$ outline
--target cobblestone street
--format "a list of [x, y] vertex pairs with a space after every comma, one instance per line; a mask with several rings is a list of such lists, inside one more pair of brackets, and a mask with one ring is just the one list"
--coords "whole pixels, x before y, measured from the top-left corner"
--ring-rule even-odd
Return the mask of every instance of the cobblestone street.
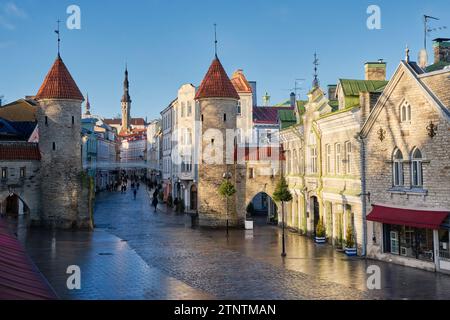
[[[26, 245], [27, 251], [61, 298], [76, 299], [422, 299], [450, 299], [450, 276], [359, 258], [349, 258], [328, 246], [316, 246], [310, 239], [288, 232], [287, 237], [287, 258], [281, 259], [281, 233], [277, 227], [258, 224], [253, 231], [232, 230], [227, 240], [225, 230], [193, 229], [187, 216], [168, 213], [161, 206], [156, 214], [150, 207], [150, 200], [147, 191], [141, 189], [135, 201], [132, 194], [106, 193], [97, 196], [95, 215], [96, 230], [92, 234], [81, 232], [59, 232], [51, 234], [43, 230], [32, 230], [25, 235], [19, 232], [19, 236]], [[366, 290], [366, 267], [372, 263], [381, 267], [382, 290]], [[82, 289], [70, 291], [66, 288], [66, 270], [69, 265], [79, 265], [82, 273]]]

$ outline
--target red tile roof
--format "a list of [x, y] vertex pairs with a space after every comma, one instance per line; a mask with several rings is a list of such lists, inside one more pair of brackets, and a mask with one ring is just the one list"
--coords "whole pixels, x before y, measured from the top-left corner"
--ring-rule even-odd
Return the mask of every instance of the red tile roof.
[[12, 236], [4, 221], [0, 219], [0, 300], [53, 300], [58, 298], [44, 278], [27, 255], [21, 244], [16, 238]]
[[37, 143], [32, 143], [26, 142], [20, 143], [14, 142], [16, 143], [0, 143], [0, 161], [25, 160], [40, 160], [41, 156], [38, 145]]
[[278, 111], [281, 110], [293, 110], [293, 108], [291, 107], [263, 107], [255, 106], [257, 107], [253, 107], [253, 121], [254, 123], [265, 124], [274, 124], [274, 125], [278, 123]]
[[[142, 126], [146, 125], [145, 124], [145, 120], [142, 118], [132, 118], [130, 122], [131, 125]], [[120, 119], [104, 119], [104, 122], [109, 125], [120, 125], [122, 124], [122, 120]]]
[[84, 101], [84, 98], [79, 89], [62, 60], [59, 54], [46, 77], [38, 92], [36, 96], [36, 100], [47, 99], [66, 99]]
[[243, 73], [243, 70], [239, 69], [240, 70], [235, 71], [231, 79], [231, 81], [237, 92], [248, 93], [252, 93], [252, 88], [248, 81]]
[[196, 94], [195, 99], [210, 98], [231, 98], [239, 100], [240, 98], [236, 90], [227, 75], [222, 65], [217, 57], [213, 61], [200, 86]]

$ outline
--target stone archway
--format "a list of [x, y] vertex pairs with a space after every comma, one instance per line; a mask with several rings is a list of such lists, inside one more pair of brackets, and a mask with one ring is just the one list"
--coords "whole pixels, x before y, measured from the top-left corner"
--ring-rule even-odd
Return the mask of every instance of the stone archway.
[[260, 192], [255, 194], [253, 198], [246, 204], [246, 210], [247, 216], [251, 218], [259, 224], [278, 224], [278, 207], [277, 203], [273, 200], [272, 196], [264, 192]]
[[0, 213], [10, 217], [17, 218], [20, 216], [29, 215], [30, 211], [30, 207], [28, 205], [20, 196], [15, 193], [10, 193], [2, 197], [0, 204]]

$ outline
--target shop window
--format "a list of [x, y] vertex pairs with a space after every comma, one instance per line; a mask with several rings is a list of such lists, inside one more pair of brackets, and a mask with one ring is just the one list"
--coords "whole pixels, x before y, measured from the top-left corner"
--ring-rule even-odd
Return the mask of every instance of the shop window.
[[450, 249], [449, 234], [449, 230], [439, 230], [439, 257], [442, 258], [450, 260]]
[[412, 258], [425, 261], [433, 261], [433, 231], [429, 229], [414, 228], [412, 227], [396, 225], [384, 225], [385, 243], [385, 252], [406, 257]]

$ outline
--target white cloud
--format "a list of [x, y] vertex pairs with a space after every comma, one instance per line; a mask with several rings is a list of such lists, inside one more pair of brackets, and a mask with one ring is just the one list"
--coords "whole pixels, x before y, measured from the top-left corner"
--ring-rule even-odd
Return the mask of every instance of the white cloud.
[[5, 4], [0, 8], [0, 28], [6, 29], [9, 30], [15, 30], [16, 28], [14, 23], [12, 22], [16, 19], [24, 19], [28, 17], [27, 13], [22, 9], [17, 6], [14, 2], [9, 2]]
[[9, 2], [5, 5], [4, 10], [4, 12], [8, 15], [17, 17], [21, 18], [25, 18], [27, 17], [27, 13], [23, 10], [18, 7], [14, 2]]

